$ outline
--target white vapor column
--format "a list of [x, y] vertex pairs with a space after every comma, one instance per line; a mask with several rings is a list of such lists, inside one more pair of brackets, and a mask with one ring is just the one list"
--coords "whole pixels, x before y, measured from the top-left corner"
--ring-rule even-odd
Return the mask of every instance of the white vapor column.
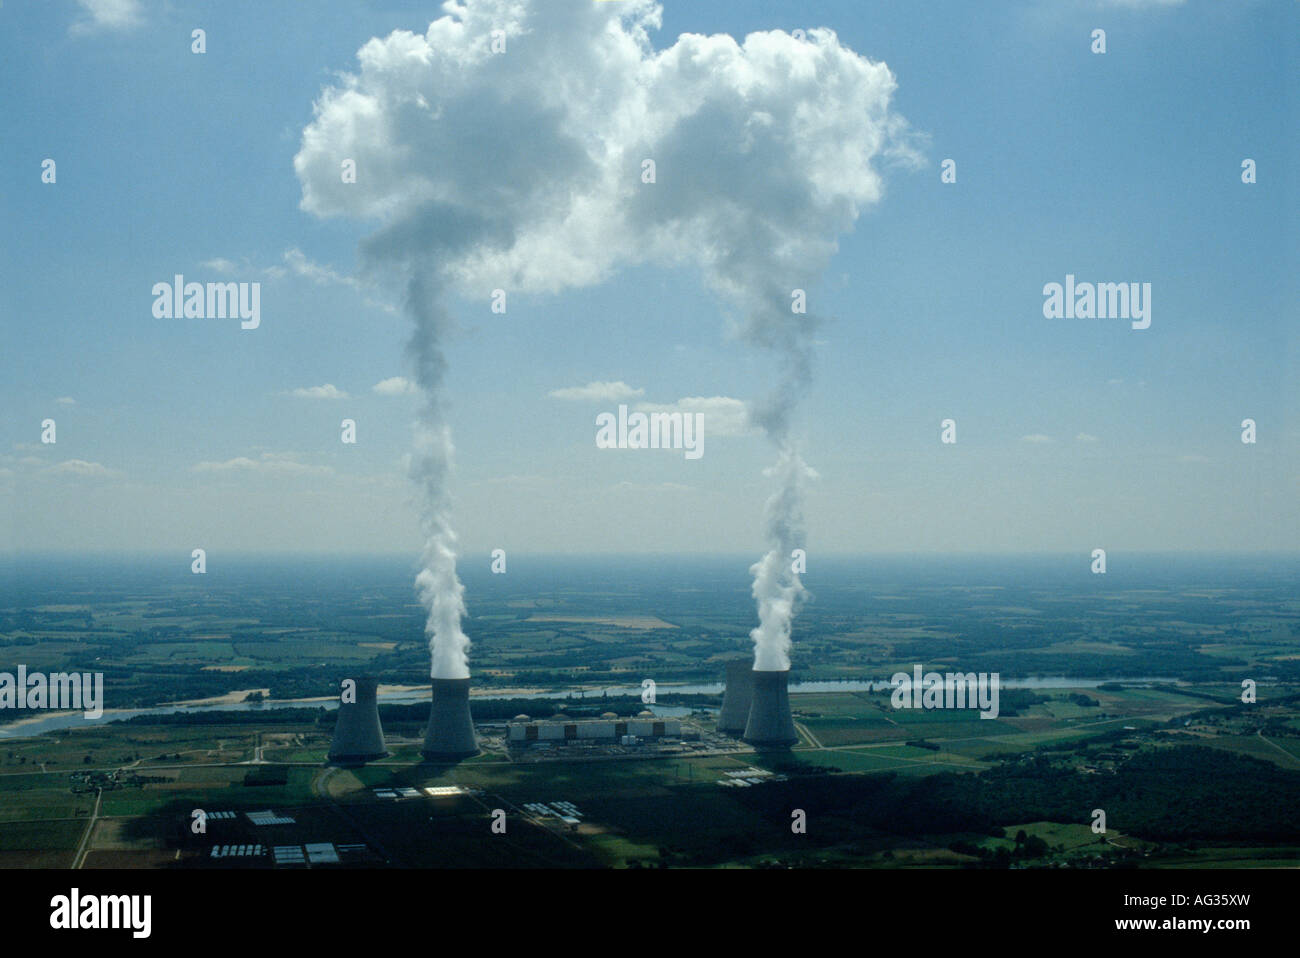
[[[413, 473], [421, 492], [425, 544], [417, 586], [428, 615], [435, 678], [467, 677], [463, 588], [458, 580], [448, 487], [452, 448], [443, 388], [450, 296], [486, 304], [489, 292], [550, 293], [599, 283], [625, 265], [697, 268], [736, 320], [739, 336], [772, 352], [780, 367], [777, 387], [756, 417], [777, 447], [776, 491], [765, 513], [770, 552], [753, 568], [760, 623], [754, 634], [760, 668], [775, 669], [788, 660], [790, 622], [804, 590], [789, 570], [789, 550], [802, 545], [801, 487], [808, 474], [792, 438], [791, 413], [809, 383], [813, 320], [790, 312], [790, 290], [814, 284], [862, 209], [880, 199], [879, 160], [912, 158], [906, 124], [889, 106], [896, 83], [889, 69], [844, 47], [831, 29], [758, 32], [743, 38], [686, 34], [659, 51], [650, 42], [662, 19], [654, 0], [449, 0], [423, 34], [402, 30], [368, 40], [357, 53], [358, 66], [322, 90], [294, 161], [305, 210], [319, 216], [348, 216], [375, 226], [362, 246], [362, 265], [377, 281], [402, 283], [415, 325], [410, 350], [425, 401], [418, 421]], [[339, 176], [344, 162], [355, 165], [354, 181]], [[643, 178], [648, 159], [656, 169], [652, 183]]]

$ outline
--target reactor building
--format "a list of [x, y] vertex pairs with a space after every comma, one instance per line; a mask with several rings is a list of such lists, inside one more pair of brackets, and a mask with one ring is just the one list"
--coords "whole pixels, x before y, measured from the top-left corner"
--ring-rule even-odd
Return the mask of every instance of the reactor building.
[[570, 744], [576, 742], [595, 742], [633, 744], [641, 740], [656, 741], [668, 738], [680, 738], [683, 734], [682, 724], [679, 719], [660, 718], [647, 710], [632, 718], [622, 720], [615, 713], [606, 713], [597, 719], [573, 719], [561, 715], [549, 720], [534, 721], [525, 715], [520, 715], [507, 724], [507, 742], [512, 746], [526, 746], [536, 743]]

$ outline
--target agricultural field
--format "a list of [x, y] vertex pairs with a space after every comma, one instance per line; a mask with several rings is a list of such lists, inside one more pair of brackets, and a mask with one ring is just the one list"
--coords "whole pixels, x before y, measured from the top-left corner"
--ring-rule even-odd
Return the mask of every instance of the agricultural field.
[[[481, 755], [453, 765], [421, 763], [429, 657], [406, 566], [375, 561], [300, 569], [258, 564], [201, 582], [153, 566], [65, 575], [63, 585], [24, 569], [0, 581], [0, 666], [104, 672], [106, 724], [67, 721], [44, 729], [42, 715], [0, 713], [0, 867], [300, 867], [211, 856], [215, 845], [341, 845], [345, 867], [874, 867], [883, 868], [1287, 866], [1297, 864], [1300, 832], [1283, 810], [1300, 807], [1300, 617], [1290, 572], [1269, 567], [1211, 568], [1172, 579], [1157, 569], [1101, 582], [1014, 565], [821, 565], [795, 638], [790, 701], [799, 743], [787, 752], [763, 752], [714, 733], [725, 662], [745, 653], [753, 612], [747, 577], [729, 563], [531, 562], [523, 557], [506, 577], [466, 572], [473, 668], [472, 709], [480, 725]], [[647, 676], [659, 683], [660, 703], [701, 737], [649, 756], [636, 752], [566, 758], [506, 751], [503, 724], [515, 714], [635, 715]], [[326, 768], [340, 678], [366, 673], [406, 699], [380, 704], [389, 757], [360, 768]], [[895, 708], [887, 679], [915, 669], [997, 673], [1003, 679], [996, 718], [970, 708]], [[528, 809], [559, 799], [582, 810], [576, 825]], [[195, 809], [223, 813], [198, 834], [189, 827]], [[1110, 814], [1107, 833], [1094, 832], [1088, 815], [1099, 806]], [[422, 790], [447, 785], [464, 793], [433, 799]], [[257, 826], [246, 816], [265, 810], [277, 821]], [[490, 830], [496, 809], [505, 814], [505, 834]], [[797, 811], [806, 815], [806, 831], [791, 830]]]
[[[1084, 706], [1069, 689], [1022, 694], [1010, 718], [982, 721], [974, 711], [890, 711], [888, 693], [816, 693], [791, 696], [801, 743], [787, 753], [756, 752], [738, 743], [731, 753], [610, 761], [516, 763], [496, 746], [458, 765], [419, 764], [417, 739], [393, 738], [390, 758], [359, 768], [327, 768], [328, 731], [315, 724], [185, 726], [137, 724], [93, 727], [9, 743], [0, 777], [0, 863], [5, 866], [216, 867], [199, 853], [212, 845], [185, 828], [194, 808], [244, 813], [268, 808], [294, 821], [256, 829], [243, 818], [214, 823], [212, 835], [233, 841], [288, 843], [322, 841], [366, 848], [365, 865], [515, 867], [971, 867], [1097, 867], [1125, 859], [1152, 866], [1299, 864], [1300, 840], [1262, 845], [1176, 842], [1115, 825], [1105, 836], [1094, 833], [1088, 822], [1015, 817], [1014, 804], [955, 828], [940, 815], [932, 826], [890, 819], [933, 792], [932, 782], [977, 781], [991, 769], [1013, 769], [1025, 759], [1049, 761], [1058, 775], [1105, 776], [1137, 756], [1169, 753], [1188, 741], [1300, 776], [1300, 762], [1260, 729], [1291, 729], [1295, 702], [1279, 702], [1255, 712], [1149, 688], [1112, 688]], [[562, 799], [582, 809], [581, 825], [571, 828], [527, 812], [528, 804]], [[375, 790], [448, 786], [470, 790], [454, 798], [381, 799]], [[718, 782], [743, 769], [758, 769], [762, 784], [727, 789]], [[790, 815], [802, 807], [812, 822], [806, 835], [790, 831]], [[490, 832], [492, 809], [506, 811], [507, 835]], [[707, 729], [712, 717], [699, 710], [694, 720]]]

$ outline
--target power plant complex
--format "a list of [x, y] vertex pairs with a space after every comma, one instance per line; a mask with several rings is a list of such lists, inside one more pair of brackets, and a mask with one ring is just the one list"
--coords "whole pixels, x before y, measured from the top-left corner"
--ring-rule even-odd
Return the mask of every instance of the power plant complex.
[[[772, 671], [755, 670], [749, 657], [727, 661], [723, 698], [716, 730], [759, 748], [787, 748], [799, 742], [789, 703], [788, 670]], [[504, 726], [504, 743], [512, 748], [545, 743], [609, 742], [623, 745], [681, 739], [700, 740], [699, 731], [687, 731], [679, 720], [663, 718], [644, 711], [629, 720], [607, 712], [598, 719], [577, 720], [560, 715], [539, 722], [521, 714]], [[389, 756], [378, 711], [376, 678], [364, 675], [345, 680], [328, 757], [329, 765], [357, 766]], [[474, 756], [480, 752], [469, 703], [470, 678], [432, 678], [428, 721], [420, 754], [426, 762], [451, 762]]]

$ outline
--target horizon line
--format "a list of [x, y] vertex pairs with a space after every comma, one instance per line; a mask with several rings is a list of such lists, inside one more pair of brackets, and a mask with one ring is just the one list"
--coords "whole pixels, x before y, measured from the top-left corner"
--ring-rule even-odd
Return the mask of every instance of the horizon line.
[[[807, 551], [819, 559], [896, 558], [1027, 558], [1087, 556], [1091, 550], [1027, 549], [987, 551], [970, 550], [926, 551], [879, 550], [873, 551]], [[675, 550], [653, 551], [556, 551], [506, 550], [508, 557], [552, 559], [609, 558], [647, 559], [754, 559], [765, 553], [761, 551], [682, 552]], [[240, 558], [333, 560], [338, 559], [365, 559], [419, 562], [418, 552], [345, 551], [317, 552], [285, 550], [209, 549], [208, 553]], [[159, 549], [77, 550], [0, 550], [0, 561], [43, 559], [174, 558], [179, 555], [188, 560], [191, 552], [182, 548], [175, 552]], [[1107, 549], [1107, 555], [1224, 558], [1269, 557], [1300, 558], [1300, 549], [1286, 550], [1279, 549], [1245, 550], [1234, 549], [1212, 550], [1207, 549], [1185, 550], [1144, 548], [1140, 549]], [[480, 554], [490, 557], [492, 549], [459, 550], [457, 559]]]

